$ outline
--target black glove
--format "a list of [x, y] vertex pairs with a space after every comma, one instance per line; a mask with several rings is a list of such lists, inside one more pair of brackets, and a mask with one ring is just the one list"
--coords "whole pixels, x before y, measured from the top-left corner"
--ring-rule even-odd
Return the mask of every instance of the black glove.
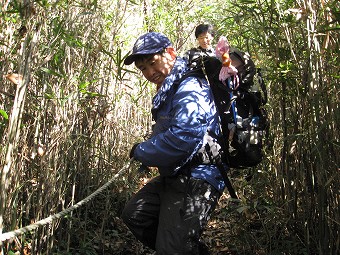
[[130, 151], [129, 158], [130, 156], [130, 159], [134, 157], [134, 152], [136, 148], [139, 144], [140, 143], [137, 143], [133, 145]]
[[150, 168], [149, 167], [142, 164], [141, 164], [138, 170], [138, 173], [150, 173]]

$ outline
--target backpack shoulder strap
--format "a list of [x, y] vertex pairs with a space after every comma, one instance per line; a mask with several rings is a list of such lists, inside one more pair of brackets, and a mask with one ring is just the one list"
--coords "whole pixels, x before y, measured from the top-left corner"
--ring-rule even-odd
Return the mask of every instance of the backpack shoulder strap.
[[198, 78], [199, 82], [201, 83], [200, 79], [205, 78], [206, 78], [202, 70], [199, 68], [200, 69], [195, 69], [187, 71], [179, 80], [177, 80], [174, 82], [175, 90], [177, 90], [182, 81], [189, 77], [194, 77]]
[[196, 48], [194, 48], [190, 49], [187, 53], [188, 57], [188, 63], [191, 64], [195, 56], [197, 56], [197, 52], [200, 50]]

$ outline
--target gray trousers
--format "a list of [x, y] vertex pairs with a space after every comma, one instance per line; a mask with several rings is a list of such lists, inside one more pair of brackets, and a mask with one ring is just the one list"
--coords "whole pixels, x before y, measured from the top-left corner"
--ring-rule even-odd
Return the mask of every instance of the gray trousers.
[[126, 205], [122, 214], [122, 219], [137, 239], [147, 246], [155, 250], [158, 255], [187, 255], [191, 254], [196, 255], [200, 254], [199, 241], [201, 235], [210, 217], [210, 215], [215, 208], [221, 194], [212, 186], [206, 181], [183, 175], [179, 175], [175, 177], [163, 177], [157, 176], [150, 181], [131, 198]]

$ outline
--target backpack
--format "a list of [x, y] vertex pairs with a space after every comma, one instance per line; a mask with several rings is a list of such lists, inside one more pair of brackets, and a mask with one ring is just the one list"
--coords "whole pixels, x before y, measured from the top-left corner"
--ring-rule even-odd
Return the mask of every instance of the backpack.
[[[226, 154], [228, 165], [233, 168], [243, 168], [256, 166], [262, 161], [264, 154], [264, 149], [265, 141], [268, 137], [269, 133], [269, 125], [267, 113], [264, 107], [267, 102], [267, 92], [260, 68], [256, 68], [253, 62], [247, 54], [236, 49], [232, 49], [230, 56], [234, 65], [238, 71], [239, 85], [235, 88], [233, 83], [229, 89], [230, 101], [227, 106], [220, 105], [218, 110], [220, 114], [222, 131], [228, 145], [226, 149], [228, 150]], [[220, 84], [214, 93], [214, 98], [217, 93], [220, 93]], [[233, 136], [230, 132], [234, 127]]]
[[[232, 47], [229, 53], [233, 65], [238, 70], [237, 78], [231, 77], [223, 84], [219, 79], [219, 74], [222, 67], [222, 63], [218, 58], [214, 57], [203, 56], [196, 60], [196, 64], [188, 63], [191, 67], [181, 79], [182, 80], [190, 76], [201, 78], [206, 78], [209, 82], [220, 118], [220, 123], [222, 134], [222, 138], [219, 143], [222, 148], [222, 161], [232, 168], [245, 168], [257, 166], [263, 160], [265, 141], [269, 133], [269, 124], [267, 114], [264, 107], [267, 102], [267, 90], [261, 74], [261, 70], [255, 67], [254, 63], [247, 54]], [[230, 192], [230, 184], [226, 174], [220, 171]]]

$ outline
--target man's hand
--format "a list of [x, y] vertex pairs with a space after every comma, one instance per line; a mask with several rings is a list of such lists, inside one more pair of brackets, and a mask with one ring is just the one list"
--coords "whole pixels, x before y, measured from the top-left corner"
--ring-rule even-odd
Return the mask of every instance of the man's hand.
[[137, 143], [133, 145], [130, 151], [129, 158], [130, 156], [130, 159], [134, 157], [134, 152], [136, 148], [139, 144], [140, 143]]

